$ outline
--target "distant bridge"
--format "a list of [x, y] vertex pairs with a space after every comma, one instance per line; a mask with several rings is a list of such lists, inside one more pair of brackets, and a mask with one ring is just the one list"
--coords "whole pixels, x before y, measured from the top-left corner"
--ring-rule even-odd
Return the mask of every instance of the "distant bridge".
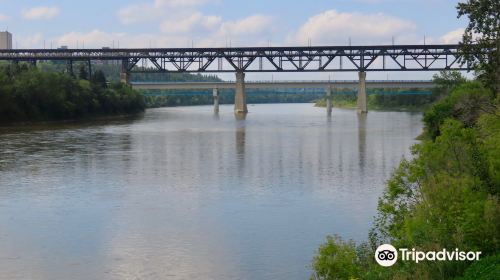
[[[218, 85], [222, 88], [227, 86], [235, 89], [235, 113], [247, 113], [245, 87], [261, 87], [256, 84], [245, 84], [245, 72], [359, 72], [358, 93], [358, 113], [367, 113], [366, 80], [366, 72], [387, 71], [429, 71], [452, 70], [469, 70], [469, 65], [461, 63], [463, 56], [458, 44], [423, 45], [388, 45], [366, 46], [329, 46], [283, 47], [193, 48], [151, 48], [117, 49], [30, 49], [0, 50], [0, 61], [25, 62], [35, 64], [39, 61], [66, 61], [69, 72], [73, 73], [73, 62], [84, 61], [88, 63], [89, 73], [92, 73], [91, 61], [121, 61], [121, 80], [129, 85], [130, 73], [139, 72], [166, 73], [170, 72], [185, 73], [213, 73], [236, 72], [236, 81], [234, 85]], [[290, 83], [280, 84], [279, 87], [299, 87], [310, 86], [314, 87], [323, 86], [320, 81], [318, 84], [307, 83], [297, 84]], [[169, 85], [141, 85], [135, 84], [135, 88], [146, 87], [167, 88]], [[327, 98], [327, 113], [331, 114], [330, 98]], [[193, 88], [194, 84], [190, 84], [185, 87]], [[209, 86], [200, 84], [204, 89]], [[269, 84], [266, 86], [278, 86]]]
[[[332, 104], [331, 99], [332, 89], [349, 88], [362, 88], [364, 101], [365, 111], [359, 111], [366, 114], [366, 88], [410, 88], [429, 89], [434, 86], [433, 81], [423, 80], [415, 80], [411, 81], [397, 80], [392, 80], [366, 81], [362, 85], [360, 81], [352, 80], [337, 80], [331, 81], [260, 81], [246, 82], [242, 85], [234, 82], [132, 82], [131, 85], [134, 89], [143, 90], [189, 90], [212, 89], [214, 101], [214, 112], [218, 114], [219, 108], [219, 89], [236, 89], [235, 103], [235, 107], [239, 106], [237, 98], [242, 96], [238, 94], [238, 86], [243, 93], [245, 89], [262, 89], [285, 88], [321, 88], [325, 89], [325, 94], [327, 98], [326, 106], [328, 116], [331, 116], [332, 108]], [[358, 111], [360, 97], [358, 91]], [[246, 99], [244, 102], [246, 109]]]
[[[324, 81], [318, 80], [316, 81], [245, 81], [245, 89], [265, 89], [288, 88], [319, 88], [326, 89], [349, 88], [358, 88], [360, 82], [356, 80], [326, 80]], [[236, 89], [236, 82], [131, 82], [132, 88], [140, 90], [189, 90], [212, 89]], [[427, 89], [433, 88], [434, 86], [433, 82], [428, 80], [370, 80], [366, 81], [366, 88], [394, 88]]]

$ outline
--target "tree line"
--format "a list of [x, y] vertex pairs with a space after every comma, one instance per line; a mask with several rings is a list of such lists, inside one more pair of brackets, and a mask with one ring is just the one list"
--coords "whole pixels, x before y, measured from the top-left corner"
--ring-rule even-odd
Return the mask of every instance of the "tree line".
[[108, 84], [103, 72], [97, 71], [90, 76], [86, 71], [80, 71], [77, 78], [67, 73], [46, 72], [26, 64], [13, 64], [0, 67], [0, 122], [46, 121], [51, 120], [77, 119], [94, 116], [117, 114], [130, 114], [142, 112], [146, 106], [142, 95], [124, 84], [116, 83]]
[[[158, 91], [145, 91], [144, 93], [147, 107], [183, 106], [202, 105], [208, 105], [213, 104], [212, 90], [160, 90]], [[311, 103], [323, 97], [326, 93], [312, 90], [311, 91], [283, 90], [248, 89], [247, 89], [246, 92], [247, 102], [252, 104], [273, 103]], [[234, 90], [219, 90], [219, 104], [234, 104]]]
[[[367, 102], [368, 108], [372, 110], [383, 109], [410, 110], [423, 110], [429, 106], [436, 98], [434, 94], [426, 90], [418, 89], [404, 89], [367, 89]], [[341, 90], [333, 94], [330, 98], [334, 107], [347, 108], [356, 108], [357, 104], [357, 91], [345, 90]], [[316, 106], [321, 107], [326, 107], [326, 99], [324, 97], [316, 101]]]

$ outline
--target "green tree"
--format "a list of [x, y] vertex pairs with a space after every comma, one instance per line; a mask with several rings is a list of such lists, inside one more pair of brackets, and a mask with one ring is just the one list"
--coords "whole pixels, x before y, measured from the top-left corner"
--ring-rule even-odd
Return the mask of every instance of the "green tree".
[[500, 279], [500, 254], [496, 254], [498, 255], [488, 257], [481, 260], [472, 264], [465, 272], [463, 276], [456, 280], [485, 280]]
[[85, 65], [81, 64], [79, 67], [79, 71], [78, 78], [84, 80], [88, 80], [88, 73], [86, 68]]
[[457, 4], [458, 13], [458, 17], [467, 16], [470, 21], [463, 36], [462, 48], [465, 62], [468, 62], [478, 73], [480, 78], [492, 90], [495, 97], [500, 89], [500, 1], [496, 0], [469, 0], [464, 3]]
[[75, 119], [98, 115], [117, 114], [128, 114], [140, 112], [144, 109], [144, 99], [141, 94], [129, 87], [118, 85], [107, 88], [101, 88], [107, 84], [102, 76], [95, 79], [93, 84], [86, 80], [78, 80], [67, 74], [52, 72], [43, 72], [38, 69], [25, 67], [21, 64], [0, 68], [0, 122]]
[[433, 94], [435, 98], [439, 98], [448, 95], [453, 89], [461, 84], [466, 82], [466, 78], [458, 71], [441, 71], [437, 74], [433, 74], [433, 82], [435, 86], [433, 90]]
[[455, 118], [463, 122], [463, 124], [470, 127], [474, 125], [482, 113], [487, 113], [496, 114], [496, 106], [490, 101], [490, 92], [481, 84], [477, 82], [468, 82], [460, 85], [449, 95], [438, 101], [426, 111], [423, 118], [428, 136], [433, 139], [440, 135], [440, 128], [441, 126], [447, 118]]
[[96, 70], [92, 76], [91, 75], [90, 81], [92, 85], [93, 86], [97, 89], [103, 89], [107, 88], [107, 82], [106, 78], [104, 74], [101, 70]]
[[352, 241], [345, 242], [338, 236], [329, 236], [326, 243], [322, 245], [319, 249], [318, 255], [313, 259], [313, 268], [315, 273], [311, 279], [331, 280], [344, 279], [355, 279], [359, 277], [361, 272], [359, 261], [356, 250], [356, 244]]

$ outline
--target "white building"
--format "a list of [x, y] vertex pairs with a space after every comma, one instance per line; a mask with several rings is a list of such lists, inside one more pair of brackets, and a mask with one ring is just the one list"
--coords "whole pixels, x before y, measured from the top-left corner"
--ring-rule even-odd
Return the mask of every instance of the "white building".
[[12, 49], [12, 34], [7, 31], [3, 31], [5, 32], [0, 32], [0, 49]]

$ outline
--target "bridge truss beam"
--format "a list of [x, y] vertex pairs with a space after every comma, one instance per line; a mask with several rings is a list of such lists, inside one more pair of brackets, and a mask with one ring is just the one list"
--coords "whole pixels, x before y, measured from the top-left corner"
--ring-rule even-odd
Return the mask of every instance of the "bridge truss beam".
[[468, 66], [461, 63], [462, 54], [458, 45], [387, 45], [385, 46], [340, 46], [294, 47], [217, 48], [187, 48], [165, 49], [84, 49], [42, 50], [38, 49], [24, 50], [0, 50], [0, 60], [21, 61], [60, 60], [92, 60], [96, 61], [111, 60], [121, 60], [126, 72], [200, 72], [211, 73], [234, 72], [342, 72], [393, 71], [428, 71], [451, 70], [469, 70]]

